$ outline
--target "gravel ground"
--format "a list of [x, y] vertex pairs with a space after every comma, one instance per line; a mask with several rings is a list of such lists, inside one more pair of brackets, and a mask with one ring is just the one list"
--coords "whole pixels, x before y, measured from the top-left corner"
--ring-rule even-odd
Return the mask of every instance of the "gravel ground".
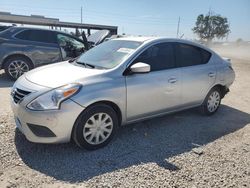
[[196, 109], [182, 112], [146, 121], [121, 128], [116, 139], [103, 149], [92, 151], [81, 150], [73, 144], [49, 145], [35, 144], [28, 142], [25, 138], [15, 127], [9, 103], [9, 94], [12, 83], [0, 71], [0, 183], [0, 187], [116, 187], [250, 187], [250, 75], [250, 59], [233, 59], [233, 65], [237, 76], [229, 94], [225, 98], [219, 111], [212, 117], [202, 116]]

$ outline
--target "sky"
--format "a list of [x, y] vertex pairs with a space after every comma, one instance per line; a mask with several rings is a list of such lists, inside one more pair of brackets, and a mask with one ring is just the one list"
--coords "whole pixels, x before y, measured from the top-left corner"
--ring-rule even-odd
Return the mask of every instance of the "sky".
[[234, 41], [239, 38], [250, 41], [250, 0], [136, 0], [125, 0], [121, 1], [115, 0], [62, 0], [58, 1], [54, 0], [0, 0], [0, 11], [9, 12], [13, 14], [29, 15], [33, 14], [38, 15], [43, 15], [47, 17], [59, 18], [60, 21], [81, 22], [81, 6], [83, 11], [83, 23], [102, 24], [118, 26], [118, 33], [120, 34], [124, 33], [134, 35], [152, 35], [172, 37], [176, 37], [177, 31], [178, 20], [180, 16], [180, 22], [179, 35], [183, 35], [183, 38], [188, 39], [194, 39], [198, 37], [190, 30], [194, 27], [196, 19], [199, 14], [207, 14], [210, 9], [214, 14], [219, 14], [228, 18], [230, 25], [231, 32], [228, 38], [229, 41]]

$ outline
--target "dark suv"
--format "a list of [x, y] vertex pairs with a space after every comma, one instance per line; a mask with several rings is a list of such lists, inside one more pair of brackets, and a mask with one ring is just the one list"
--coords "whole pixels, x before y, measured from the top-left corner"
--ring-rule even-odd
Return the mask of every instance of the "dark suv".
[[16, 79], [25, 72], [26, 72], [35, 67], [46, 64], [58, 62], [69, 59], [74, 58], [78, 56], [85, 51], [86, 47], [86, 43], [80, 39], [69, 34], [59, 31], [34, 28], [16, 27], [11, 27], [1, 32], [0, 33], [0, 69], [4, 69], [6, 74], [12, 79]]

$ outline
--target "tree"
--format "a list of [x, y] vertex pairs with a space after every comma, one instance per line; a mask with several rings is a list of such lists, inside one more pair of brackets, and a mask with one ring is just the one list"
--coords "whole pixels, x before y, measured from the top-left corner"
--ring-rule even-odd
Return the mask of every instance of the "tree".
[[243, 39], [239, 38], [236, 40], [236, 44], [239, 45], [240, 45], [244, 42]]
[[197, 20], [195, 24], [195, 27], [192, 29], [194, 33], [198, 35], [198, 36], [201, 40], [205, 40], [209, 43], [210, 42], [215, 38], [221, 39], [225, 37], [230, 33], [229, 24], [227, 18], [220, 15], [213, 15], [209, 12], [206, 16], [202, 14], [197, 17]]

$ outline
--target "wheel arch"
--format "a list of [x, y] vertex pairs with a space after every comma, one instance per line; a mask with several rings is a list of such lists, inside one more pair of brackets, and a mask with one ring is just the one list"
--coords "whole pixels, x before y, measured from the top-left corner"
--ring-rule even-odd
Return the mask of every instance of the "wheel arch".
[[222, 96], [221, 97], [221, 98], [225, 98], [224, 97], [229, 90], [228, 87], [225, 86], [221, 84], [217, 84], [213, 86], [209, 91], [210, 91], [215, 88], [219, 88], [220, 91]]
[[71, 139], [72, 141], [72, 136], [75, 128], [76, 122], [77, 122], [79, 118], [86, 109], [92, 106], [100, 104], [104, 104], [109, 106], [116, 112], [118, 119], [119, 126], [121, 126], [122, 122], [122, 113], [118, 105], [111, 101], [106, 100], [102, 100], [100, 101], [99, 101], [92, 103], [85, 108], [78, 116], [75, 121], [73, 127], [71, 131]]
[[203, 99], [201, 104], [203, 104], [206, 99], [207, 96], [211, 90], [215, 88], [219, 88], [221, 94], [222, 94], [221, 98], [222, 100], [227, 93], [228, 92], [229, 92], [228, 86], [227, 88], [225, 85], [220, 84], [216, 84], [213, 86], [208, 90], [206, 95], [204, 99]]
[[100, 104], [105, 104], [111, 107], [116, 113], [118, 117], [118, 122], [120, 127], [121, 126], [122, 120], [122, 115], [121, 110], [118, 106], [118, 105], [111, 101], [105, 100], [101, 100], [103, 101], [99, 101], [92, 103], [85, 108], [77, 117], [72, 128], [71, 133], [71, 140], [73, 140], [73, 136], [75, 127], [76, 127], [76, 122], [77, 124], [78, 120], [81, 116], [84, 111], [88, 108], [95, 105]]
[[27, 59], [31, 64], [33, 69], [35, 65], [34, 64], [30, 57], [28, 57], [28, 56], [23, 54], [15, 53], [16, 54], [11, 54], [5, 57], [2, 62], [1, 68], [2, 70], [5, 66], [6, 62], [10, 59], [14, 57], [21, 57]]
[[122, 120], [122, 114], [120, 109], [118, 105], [111, 101], [106, 100], [102, 100], [102, 101], [95, 102], [89, 105], [88, 107], [99, 104], [105, 104], [111, 107], [116, 113], [118, 117], [119, 125], [120, 127]]

